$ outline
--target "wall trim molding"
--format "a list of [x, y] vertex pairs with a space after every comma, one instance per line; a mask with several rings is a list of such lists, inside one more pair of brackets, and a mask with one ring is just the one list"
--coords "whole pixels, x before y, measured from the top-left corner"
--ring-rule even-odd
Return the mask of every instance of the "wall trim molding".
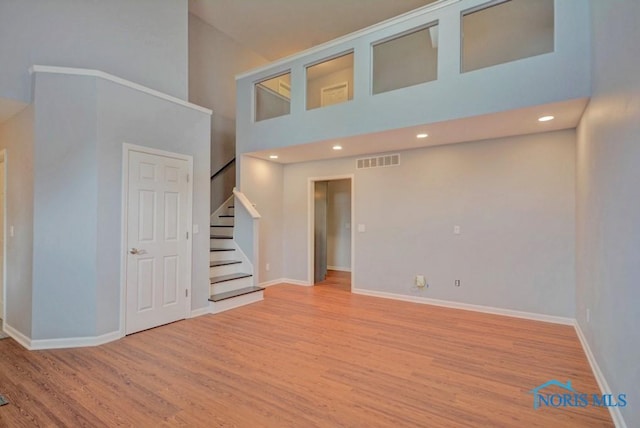
[[[612, 391], [608, 384], [604, 375], [600, 368], [594, 355], [590, 348], [587, 340], [577, 320], [575, 320], [574, 325], [576, 332], [588, 361], [590, 365], [602, 394], [612, 393]], [[619, 407], [608, 407], [611, 416], [615, 426], [618, 428], [627, 428], [627, 425], [623, 417]]]
[[285, 279], [281, 278], [276, 279], [259, 283], [259, 287], [265, 288], [285, 282]]
[[285, 284], [301, 286], [313, 286], [313, 284], [307, 281], [304, 281], [286, 278], [282, 278], [280, 281]]
[[358, 294], [391, 299], [415, 303], [425, 304], [456, 309], [466, 310], [497, 315], [506, 316], [565, 325], [569, 325], [573, 326], [575, 322], [574, 318], [569, 318], [550, 315], [487, 306], [435, 299], [416, 296], [411, 296], [365, 289], [353, 288], [351, 292]]
[[3, 331], [21, 345], [30, 351], [32, 348], [32, 343], [31, 339], [13, 327], [6, 323], [6, 319], [3, 325]]
[[310, 283], [308, 281], [304, 281], [286, 278], [279, 278], [272, 280], [263, 282], [259, 284], [259, 286], [265, 288], [270, 286], [283, 284], [287, 285], [308, 286], [314, 286]]
[[270, 281], [261, 282], [258, 286], [264, 288], [270, 287], [273, 285], [278, 285], [282, 284], [287, 285], [298, 285], [302, 287], [310, 287], [314, 285], [306, 281], [301, 281], [296, 279], [284, 278], [279, 278], [277, 279], [273, 279]]
[[351, 268], [349, 267], [330, 266], [327, 266], [327, 269], [330, 270], [345, 272], [351, 272]]
[[210, 310], [211, 309], [207, 306], [205, 306], [205, 307], [192, 310], [191, 311], [188, 319], [197, 317], [211, 313]]
[[60, 338], [54, 339], [43, 339], [31, 340], [31, 345], [30, 350], [41, 350], [66, 348], [93, 347], [105, 344], [119, 339], [123, 337], [119, 330], [115, 331], [98, 336], [88, 337]]
[[39, 65], [34, 65], [28, 69], [30, 74], [43, 73], [73, 75], [95, 77], [110, 81], [117, 84], [133, 89], [178, 105], [210, 115], [212, 115], [212, 110], [188, 102], [181, 99], [139, 84], [95, 69], [88, 69]]

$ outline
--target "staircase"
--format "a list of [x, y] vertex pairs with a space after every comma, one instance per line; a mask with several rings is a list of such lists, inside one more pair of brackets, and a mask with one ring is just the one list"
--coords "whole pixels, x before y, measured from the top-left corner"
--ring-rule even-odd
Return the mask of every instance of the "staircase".
[[252, 265], [234, 240], [234, 212], [233, 197], [231, 197], [211, 216], [210, 233], [210, 292], [209, 305], [211, 313], [217, 313], [242, 306], [251, 303], [263, 300], [263, 289], [254, 285], [253, 270]]

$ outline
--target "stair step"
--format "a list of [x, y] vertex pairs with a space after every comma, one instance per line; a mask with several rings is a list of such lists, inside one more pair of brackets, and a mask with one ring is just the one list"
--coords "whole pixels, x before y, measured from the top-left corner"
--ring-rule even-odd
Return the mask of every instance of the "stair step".
[[253, 274], [243, 273], [235, 273], [233, 274], [218, 276], [210, 278], [210, 283], [213, 284], [229, 281], [242, 278], [251, 277], [252, 275]]
[[257, 292], [264, 290], [263, 288], [254, 286], [243, 288], [240, 289], [216, 294], [210, 296], [209, 301], [217, 302], [220, 301], [252, 293]]
[[230, 209], [236, 208], [232, 205], [227, 207], [228, 208], [232, 208]]
[[210, 252], [216, 252], [231, 251], [235, 251], [235, 249], [233, 248], [226, 248], [212, 247], [214, 248], [210, 248]]
[[233, 236], [212, 234], [210, 236], [211, 239], [233, 239]]
[[230, 215], [226, 214], [228, 215], [220, 215], [217, 217], [224, 218], [233, 218], [236, 216], [234, 215]]
[[239, 260], [216, 260], [218, 261], [214, 261], [210, 262], [210, 267], [226, 266], [227, 265], [239, 264], [243, 262]]
[[212, 227], [217, 227], [228, 228], [232, 228], [235, 226], [231, 225], [216, 225], [212, 224], [212, 225], [209, 226]]

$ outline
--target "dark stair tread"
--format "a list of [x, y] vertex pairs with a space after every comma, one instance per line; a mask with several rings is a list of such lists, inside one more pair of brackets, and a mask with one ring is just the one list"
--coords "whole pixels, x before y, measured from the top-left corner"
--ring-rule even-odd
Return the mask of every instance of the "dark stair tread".
[[243, 288], [240, 289], [216, 294], [210, 296], [209, 301], [217, 302], [220, 301], [252, 293], [261, 291], [265, 290], [263, 288], [254, 286]]
[[231, 206], [226, 207], [229, 208], [233, 208], [231, 209], [235, 208], [233, 205]]
[[212, 225], [214, 224], [210, 225], [210, 227], [217, 227], [228, 228], [232, 228], [235, 226], [231, 225]]
[[233, 274], [218, 276], [210, 278], [210, 283], [213, 284], [239, 279], [243, 278], [252, 277], [252, 274], [244, 273], [235, 273]]
[[238, 260], [218, 260], [216, 261], [211, 261], [210, 263], [210, 267], [214, 267], [230, 265], [242, 263], [242, 261]]
[[212, 247], [214, 248], [210, 248], [210, 252], [214, 252], [231, 251], [235, 251], [235, 249], [233, 248], [228, 248]]
[[212, 234], [211, 236], [210, 234], [210, 239], [233, 239], [233, 236], [221, 235], [216, 235]]
[[220, 215], [217, 217], [224, 218], [233, 218], [236, 216], [234, 215], [230, 215], [226, 214], [228, 215]]

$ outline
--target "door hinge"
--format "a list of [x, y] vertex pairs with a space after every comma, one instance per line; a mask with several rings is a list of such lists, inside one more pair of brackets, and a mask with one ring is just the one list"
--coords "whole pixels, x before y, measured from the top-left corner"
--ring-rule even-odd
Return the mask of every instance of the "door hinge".
[[185, 297], [188, 297], [188, 289], [185, 289]]
[[188, 241], [189, 237], [189, 233], [187, 230], [186, 234], [186, 238]]
[[190, 175], [188, 174], [187, 173], [186, 180], [188, 184], [190, 180]]

